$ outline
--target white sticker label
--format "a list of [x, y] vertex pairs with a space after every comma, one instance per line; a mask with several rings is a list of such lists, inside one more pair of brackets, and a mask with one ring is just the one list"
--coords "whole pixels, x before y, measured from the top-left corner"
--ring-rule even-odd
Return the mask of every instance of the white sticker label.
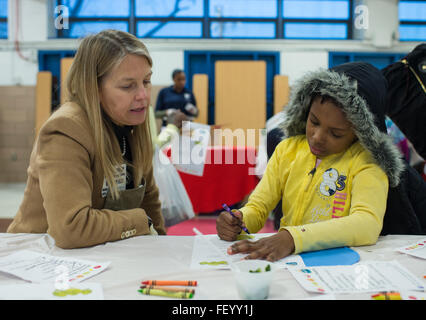
[[[121, 166], [116, 166], [117, 172], [115, 176], [115, 181], [117, 185], [118, 191], [122, 191], [126, 189], [126, 164], [122, 164]], [[103, 199], [107, 195], [109, 188], [109, 187], [105, 177], [104, 180], [101, 194], [102, 194]]]

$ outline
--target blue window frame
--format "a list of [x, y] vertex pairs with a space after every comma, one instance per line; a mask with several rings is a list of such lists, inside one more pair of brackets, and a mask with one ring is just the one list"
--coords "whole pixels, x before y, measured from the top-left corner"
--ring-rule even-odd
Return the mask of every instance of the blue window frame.
[[8, 25], [7, 21], [8, 11], [8, 0], [0, 0], [0, 39], [7, 39], [8, 37]]
[[399, 29], [400, 41], [426, 41], [426, 1], [416, 1], [400, 0], [398, 10], [400, 24]]
[[[288, 38], [293, 39], [352, 39], [353, 0], [154, 0], [109, 0], [106, 6], [107, 0], [54, 0], [55, 7], [61, 5], [67, 7], [69, 28], [56, 30], [56, 37], [63, 38], [76, 38], [108, 28], [113, 28], [127, 31], [141, 38], [217, 38], [274, 39]], [[58, 17], [59, 13], [53, 13], [54, 18]], [[312, 32], [316, 29], [321, 32]]]

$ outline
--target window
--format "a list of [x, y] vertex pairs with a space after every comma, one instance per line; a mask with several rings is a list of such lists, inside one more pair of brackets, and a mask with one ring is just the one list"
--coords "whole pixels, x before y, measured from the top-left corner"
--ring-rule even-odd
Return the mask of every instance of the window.
[[284, 38], [299, 39], [352, 39], [352, 18], [351, 1], [339, 0], [322, 1], [314, 0], [284, 0], [283, 7], [283, 18]]
[[111, 28], [129, 32], [129, 14], [130, 10], [129, 6], [130, 2], [128, 1], [116, 0], [108, 1], [108, 5], [105, 5], [105, 0], [56, 0], [56, 6], [63, 6], [67, 9], [60, 13], [69, 21], [69, 28], [57, 28], [57, 37], [62, 38], [76, 38], [83, 37], [90, 33], [96, 33], [104, 29]]
[[106, 6], [106, 0], [54, 0], [56, 6], [61, 5], [67, 7], [69, 25], [68, 29], [59, 29], [55, 32], [58, 38], [75, 38], [107, 28], [114, 28], [130, 32], [141, 38], [235, 38], [258, 39], [352, 39], [352, 10], [353, 0], [174, 0], [109, 0]]
[[0, 0], [0, 39], [7, 39], [8, 37], [8, 28], [7, 24], [8, 8], [8, 0]]
[[400, 40], [403, 41], [422, 41], [426, 40], [426, 1], [410, 1], [406, 0], [404, 1], [400, 1], [398, 11], [400, 24], [399, 28]]
[[149, 0], [135, 0], [135, 18], [137, 26], [136, 34], [138, 37], [151, 38], [199, 38], [203, 37], [203, 26], [204, 4], [204, 0], [159, 0], [155, 1]]

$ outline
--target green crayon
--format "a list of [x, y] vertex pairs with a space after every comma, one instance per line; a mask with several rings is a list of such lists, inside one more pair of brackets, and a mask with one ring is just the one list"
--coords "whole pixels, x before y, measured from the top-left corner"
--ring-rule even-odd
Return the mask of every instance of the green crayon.
[[174, 292], [157, 289], [153, 289], [145, 288], [138, 290], [138, 291], [143, 294], [147, 295], [164, 296], [162, 297], [178, 298], [189, 299], [193, 297], [193, 293], [181, 291], [182, 292]]

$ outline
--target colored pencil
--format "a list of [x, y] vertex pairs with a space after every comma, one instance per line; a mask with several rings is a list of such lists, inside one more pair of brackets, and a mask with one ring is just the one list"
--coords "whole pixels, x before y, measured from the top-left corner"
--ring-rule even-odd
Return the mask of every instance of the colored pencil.
[[167, 297], [174, 298], [178, 298], [189, 299], [193, 297], [193, 293], [183, 292], [174, 292], [162, 290], [154, 289], [149, 289], [145, 288], [137, 291], [139, 292], [146, 295], [151, 295]]
[[189, 280], [148, 280], [146, 281], [142, 281], [142, 284], [145, 285], [156, 286], [154, 285], [161, 286], [171, 286], [175, 285], [186, 286], [197, 286], [197, 281]]

